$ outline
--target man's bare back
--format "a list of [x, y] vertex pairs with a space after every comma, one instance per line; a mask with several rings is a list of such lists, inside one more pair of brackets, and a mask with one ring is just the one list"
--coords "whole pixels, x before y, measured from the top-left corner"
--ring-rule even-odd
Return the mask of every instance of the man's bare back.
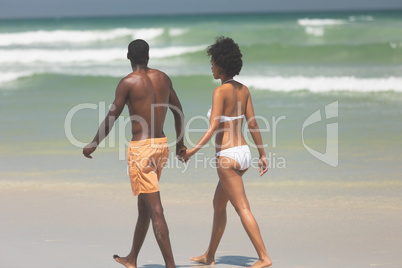
[[[156, 138], [165, 137], [163, 130], [167, 109], [171, 110], [175, 119], [175, 125], [176, 131], [182, 132], [182, 127], [184, 119], [180, 102], [173, 88], [170, 78], [164, 73], [158, 70], [149, 68], [146, 66], [133, 66], [133, 72], [121, 80], [116, 89], [115, 99], [110, 110], [93, 141], [91, 146], [98, 146], [101, 141], [108, 135], [116, 120], [120, 115], [126, 105], [128, 106], [130, 117], [132, 124], [132, 140], [136, 141], [151, 138]], [[177, 138], [179, 138], [178, 143], [180, 146], [184, 146], [180, 137], [183, 133], [178, 133]], [[90, 159], [91, 150], [87, 149], [88, 155]]]
[[[169, 102], [171, 94], [175, 95], [171, 81], [165, 73], [155, 69], [148, 68], [134, 71], [126, 77], [121, 80], [120, 85], [126, 89], [117, 92], [119, 95], [121, 91], [126, 97], [126, 103], [128, 107], [132, 124], [132, 140], [140, 140], [150, 138], [155, 138], [164, 137], [163, 128], [168, 106], [175, 104]], [[171, 96], [173, 100], [176, 96]]]

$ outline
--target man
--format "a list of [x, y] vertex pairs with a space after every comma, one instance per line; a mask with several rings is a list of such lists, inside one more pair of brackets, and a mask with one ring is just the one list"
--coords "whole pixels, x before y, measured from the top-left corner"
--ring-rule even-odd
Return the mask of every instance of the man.
[[128, 167], [133, 194], [138, 197], [138, 218], [135, 230], [132, 248], [127, 257], [113, 256], [117, 262], [129, 268], [137, 267], [137, 257], [144, 241], [151, 219], [155, 236], [163, 256], [167, 268], [175, 267], [175, 264], [170, 243], [167, 225], [164, 216], [160, 197], [158, 184], [162, 169], [166, 163], [169, 152], [167, 141], [163, 131], [163, 127], [168, 106], [172, 112], [174, 116], [177, 137], [176, 154], [182, 160], [180, 155], [184, 153], [186, 148], [183, 143], [184, 121], [181, 104], [173, 88], [170, 78], [163, 72], [148, 67], [149, 55], [149, 45], [143, 40], [138, 39], [131, 42], [128, 47], [127, 57], [131, 62], [133, 72], [121, 80], [116, 89], [115, 99], [111, 108], [92, 142], [83, 149], [83, 155], [89, 159], [99, 144], [109, 133], [115, 121], [121, 113], [126, 103], [128, 107], [132, 126], [132, 135], [127, 154]]

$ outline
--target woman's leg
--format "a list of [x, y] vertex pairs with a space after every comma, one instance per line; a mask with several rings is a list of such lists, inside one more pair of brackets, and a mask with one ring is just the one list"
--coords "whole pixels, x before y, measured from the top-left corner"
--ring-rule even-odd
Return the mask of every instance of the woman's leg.
[[190, 258], [190, 260], [197, 262], [204, 263], [210, 265], [215, 263], [215, 254], [225, 229], [226, 225], [227, 218], [226, 209], [228, 200], [220, 182], [219, 182], [216, 188], [213, 203], [214, 211], [214, 215], [211, 236], [209, 245], [207, 251], [202, 256]]
[[260, 230], [256, 221], [250, 210], [249, 203], [246, 196], [243, 183], [242, 178], [239, 171], [230, 168], [222, 167], [218, 166], [218, 173], [220, 180], [220, 182], [225, 192], [227, 197], [230, 201], [234, 207], [236, 211], [240, 217], [242, 223], [251, 241], [257, 252], [259, 259], [252, 267], [269, 267], [272, 263], [268, 255], [260, 233]]

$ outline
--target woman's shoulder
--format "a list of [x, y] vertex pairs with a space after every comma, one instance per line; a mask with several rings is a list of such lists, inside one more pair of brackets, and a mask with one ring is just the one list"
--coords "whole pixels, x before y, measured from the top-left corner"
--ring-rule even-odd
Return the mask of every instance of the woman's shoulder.
[[224, 95], [229, 93], [231, 89], [229, 84], [229, 86], [226, 84], [221, 85], [217, 86], [214, 90], [214, 94]]
[[250, 92], [247, 86], [243, 84], [241, 84], [242, 86], [241, 90], [244, 90], [246, 92], [244, 93], [250, 94]]
[[217, 86], [214, 90], [213, 93], [215, 95], [228, 96], [232, 96], [234, 92], [233, 93], [233, 89], [236, 89], [241, 91], [244, 93], [241, 95], [249, 97], [248, 96], [250, 95], [250, 92], [247, 86], [239, 82], [237, 82], [238, 86], [233, 87], [233, 85], [229, 84], [225, 84]]

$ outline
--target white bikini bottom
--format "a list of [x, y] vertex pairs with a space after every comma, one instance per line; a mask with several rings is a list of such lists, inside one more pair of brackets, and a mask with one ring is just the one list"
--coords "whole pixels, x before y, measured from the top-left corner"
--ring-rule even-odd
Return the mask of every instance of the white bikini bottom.
[[239, 163], [240, 167], [240, 170], [248, 169], [251, 164], [251, 153], [249, 148], [247, 144], [242, 146], [233, 147], [223, 150], [222, 150], [216, 153], [217, 156], [221, 156], [228, 157], [234, 160]]

